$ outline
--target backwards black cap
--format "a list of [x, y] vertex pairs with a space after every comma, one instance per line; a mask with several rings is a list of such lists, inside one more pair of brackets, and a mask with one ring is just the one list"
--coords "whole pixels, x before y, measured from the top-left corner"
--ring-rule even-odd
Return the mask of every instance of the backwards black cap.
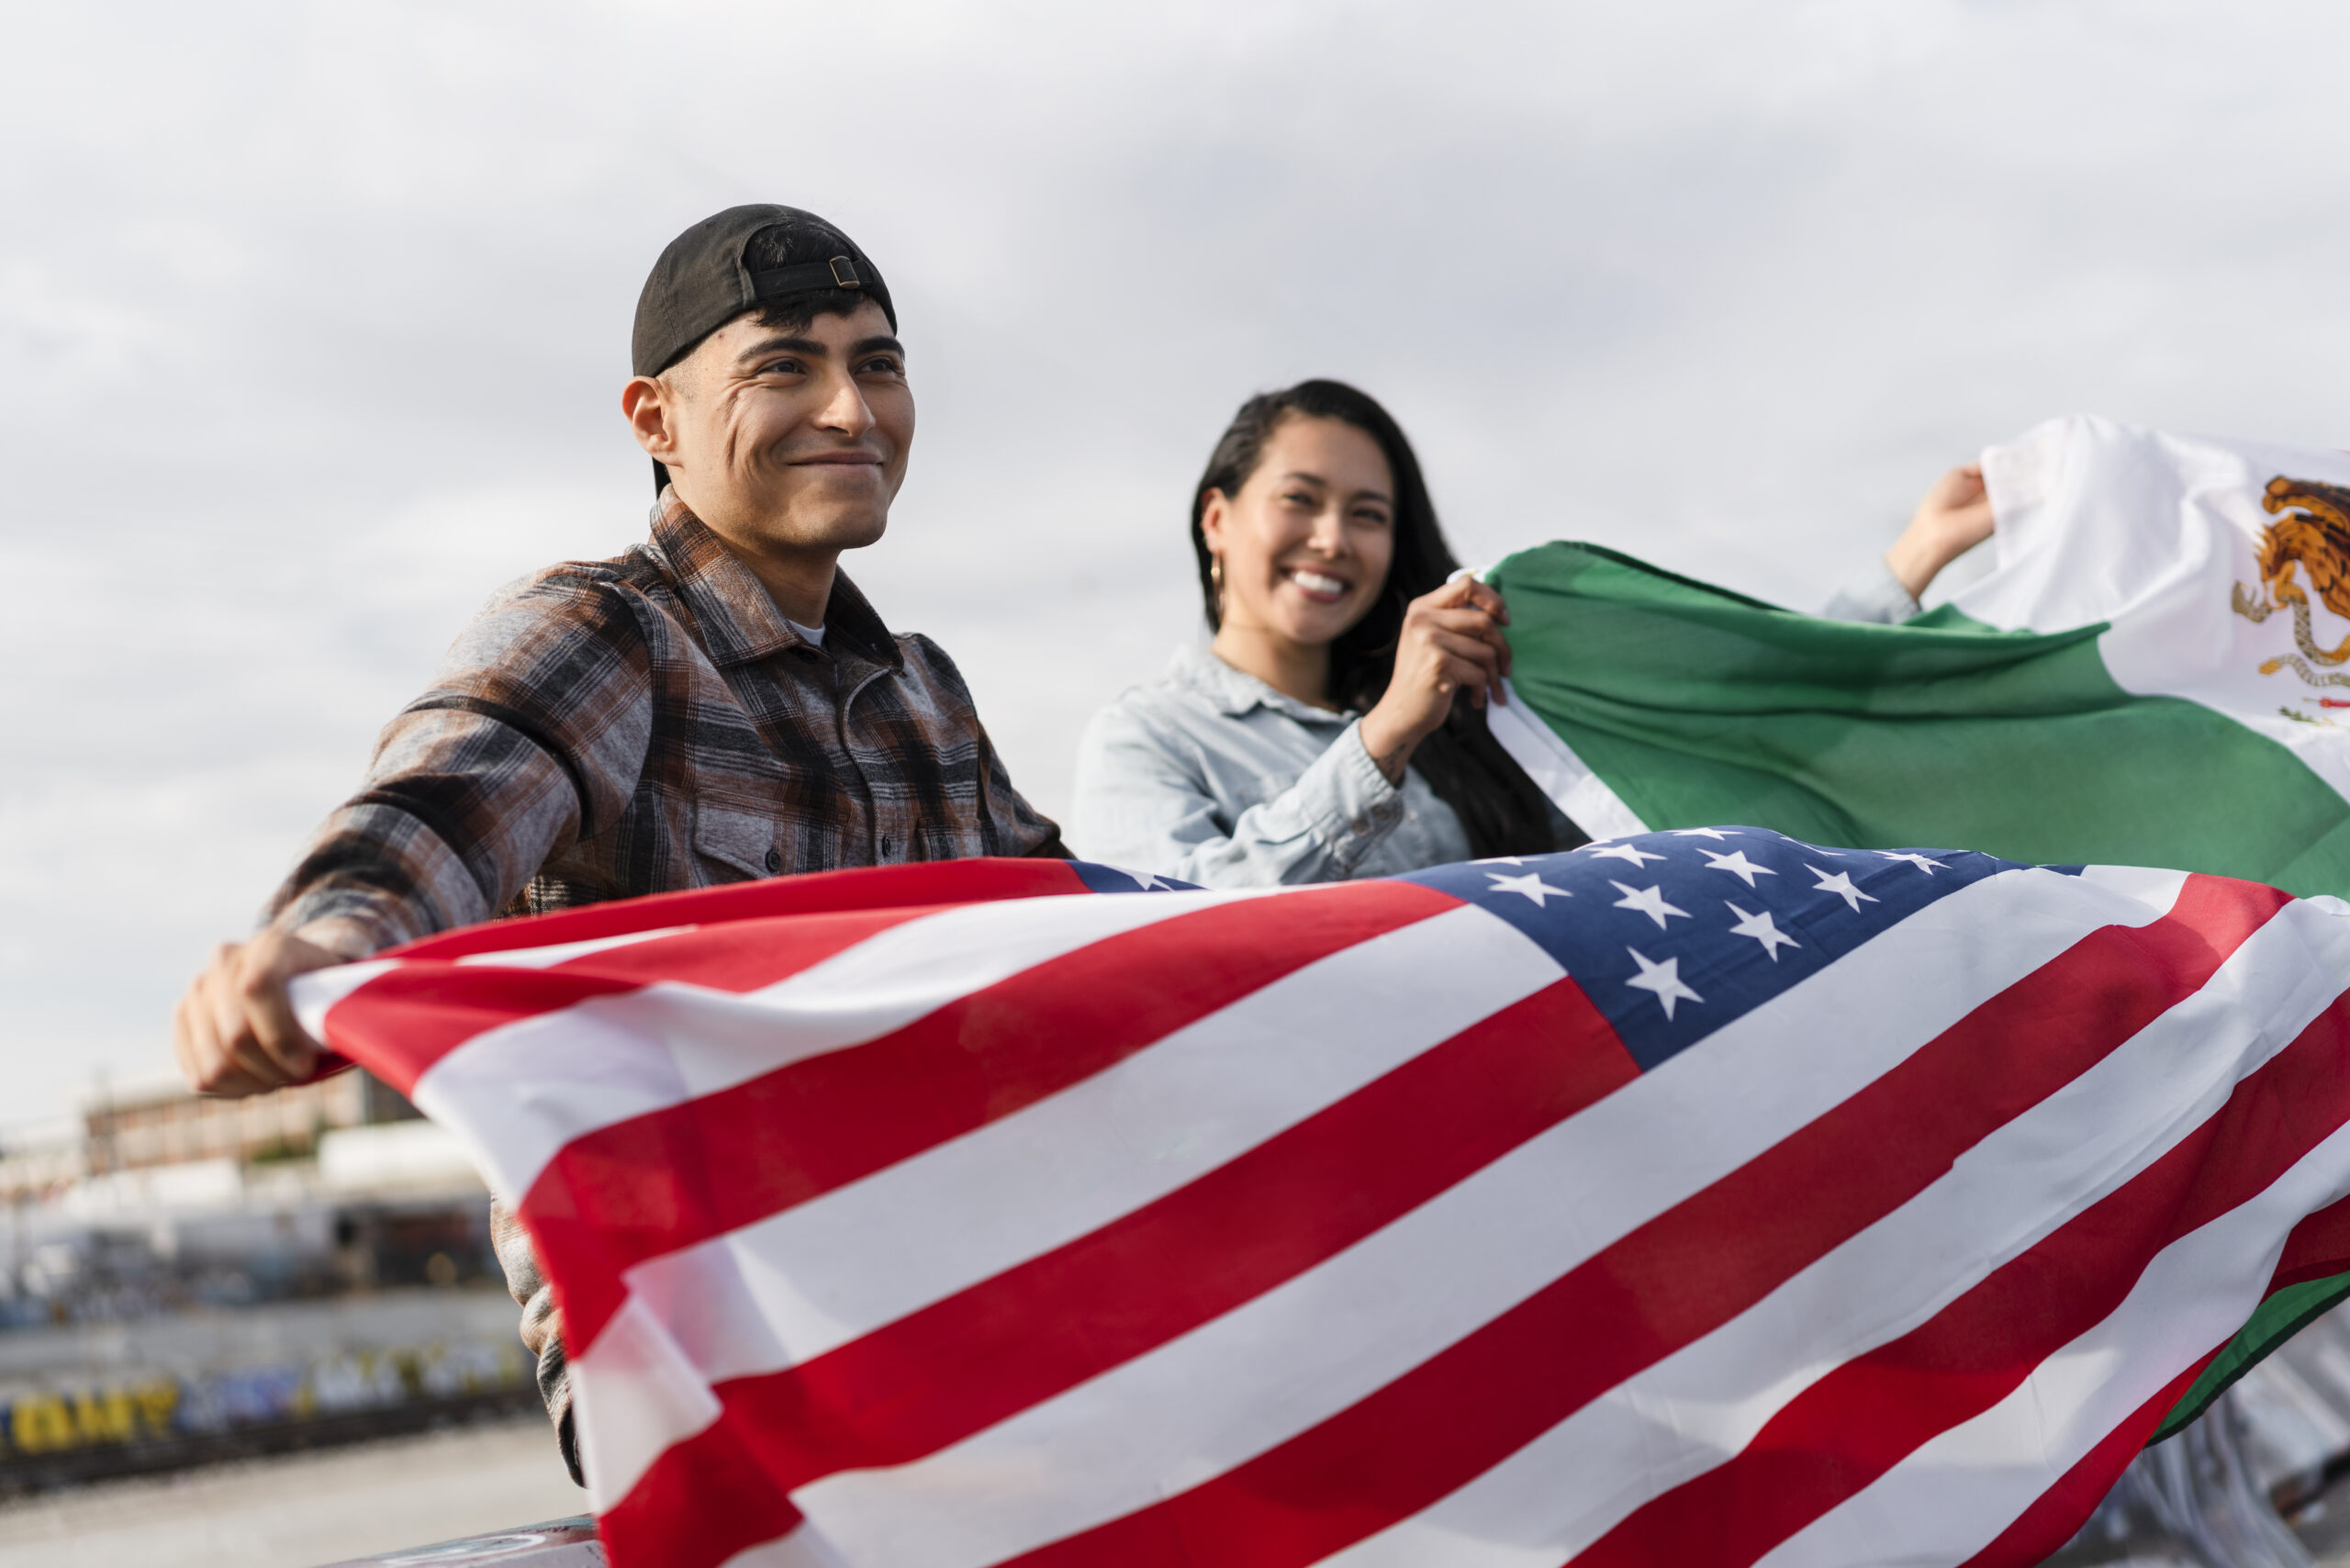
[[[673, 365], [721, 325], [755, 308], [817, 295], [864, 294], [881, 308], [894, 332], [898, 324], [888, 286], [865, 253], [838, 229], [811, 212], [779, 205], [756, 204], [731, 207], [696, 224], [673, 240], [658, 258], [640, 295], [632, 337], [632, 374], [655, 376]], [[653, 464], [656, 494], [668, 483], [666, 468], [656, 459]]]
[[[737, 316], [765, 305], [834, 291], [866, 294], [878, 305], [896, 330], [894, 308], [886, 284], [864, 252], [838, 229], [811, 212], [779, 205], [759, 204], [731, 207], [696, 224], [673, 240], [655, 263], [639, 297], [632, 340], [632, 374], [656, 375], [689, 353], [709, 333]], [[768, 229], [781, 230], [772, 241], [754, 247], [753, 241]]]

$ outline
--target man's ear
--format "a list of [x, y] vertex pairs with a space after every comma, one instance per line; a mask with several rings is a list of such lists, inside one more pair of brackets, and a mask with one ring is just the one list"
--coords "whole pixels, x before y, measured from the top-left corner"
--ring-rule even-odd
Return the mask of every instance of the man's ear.
[[639, 375], [632, 378], [621, 390], [621, 410], [642, 448], [657, 461], [675, 467], [678, 391], [663, 377]]

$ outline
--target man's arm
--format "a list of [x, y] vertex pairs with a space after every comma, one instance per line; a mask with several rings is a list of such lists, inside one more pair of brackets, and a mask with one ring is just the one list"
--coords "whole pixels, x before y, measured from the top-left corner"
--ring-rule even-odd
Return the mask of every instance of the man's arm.
[[1058, 824], [1035, 811], [1013, 786], [1002, 759], [975, 717], [973, 721], [984, 756], [987, 798], [982, 806], [990, 815], [993, 832], [1014, 847], [1011, 852], [1027, 857], [1074, 858], [1071, 851], [1065, 846]]
[[385, 728], [364, 789], [328, 819], [272, 902], [267, 927], [251, 942], [222, 946], [179, 1004], [173, 1044], [187, 1081], [201, 1092], [247, 1095], [304, 1080], [314, 1069], [319, 1047], [295, 1018], [285, 988], [294, 976], [498, 913], [552, 856], [623, 810], [642, 767], [651, 725], [644, 636], [630, 606], [606, 583], [556, 572], [498, 596], [453, 647], [431, 689]]
[[983, 854], [1011, 857], [1075, 858], [1062, 840], [1058, 825], [1035, 810], [1011, 783], [1007, 768], [979, 719], [968, 685], [951, 656], [928, 636], [912, 633], [900, 638], [911, 665], [928, 684], [943, 723], [968, 732], [977, 750], [981, 790], [976, 805], [979, 816]]

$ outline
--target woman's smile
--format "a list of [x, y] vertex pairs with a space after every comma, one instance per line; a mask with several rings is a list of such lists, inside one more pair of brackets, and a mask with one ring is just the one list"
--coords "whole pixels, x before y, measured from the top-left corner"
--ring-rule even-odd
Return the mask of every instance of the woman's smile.
[[1305, 596], [1318, 603], [1336, 604], [1342, 601], [1353, 587], [1348, 579], [1309, 567], [1293, 566], [1283, 569], [1282, 575]]

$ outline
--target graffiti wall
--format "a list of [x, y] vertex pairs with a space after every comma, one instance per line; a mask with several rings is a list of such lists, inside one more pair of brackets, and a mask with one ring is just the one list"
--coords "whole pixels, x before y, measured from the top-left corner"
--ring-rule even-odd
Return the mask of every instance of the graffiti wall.
[[528, 1385], [531, 1373], [520, 1344], [473, 1341], [338, 1351], [298, 1361], [220, 1372], [141, 1377], [121, 1383], [19, 1393], [7, 1401], [0, 1417], [0, 1465], [13, 1459], [174, 1437], [226, 1432], [241, 1427], [308, 1421], [322, 1416], [464, 1398]]

